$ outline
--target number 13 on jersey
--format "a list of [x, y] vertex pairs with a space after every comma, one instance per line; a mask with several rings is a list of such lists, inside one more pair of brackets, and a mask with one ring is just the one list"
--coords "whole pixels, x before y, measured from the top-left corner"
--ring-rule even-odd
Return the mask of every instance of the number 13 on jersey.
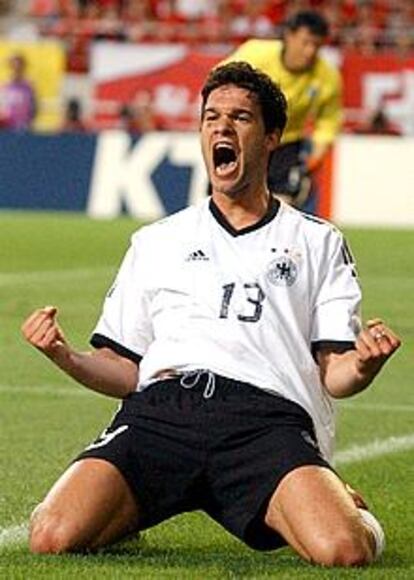
[[[262, 313], [264, 300], [266, 296], [259, 284], [255, 282], [253, 283], [246, 283], [242, 285], [246, 301], [244, 312], [236, 315], [239, 320], [245, 322], [257, 322], [260, 318]], [[230, 308], [236, 288], [236, 283], [230, 283], [222, 286], [222, 297], [219, 318], [228, 318], [230, 313]]]

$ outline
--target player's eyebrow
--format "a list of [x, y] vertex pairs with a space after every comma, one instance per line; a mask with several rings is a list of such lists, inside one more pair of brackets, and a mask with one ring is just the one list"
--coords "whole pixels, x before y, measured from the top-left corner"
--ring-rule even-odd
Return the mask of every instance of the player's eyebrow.
[[[249, 109], [244, 108], [240, 107], [241, 108], [235, 108], [226, 113], [227, 114], [231, 115], [246, 114], [252, 117], [254, 116], [253, 112]], [[205, 108], [203, 112], [203, 116], [208, 113], [220, 114], [220, 110], [216, 107], [211, 106], [206, 108]]]
[[249, 109], [243, 108], [237, 108], [232, 110], [232, 114], [246, 114], [253, 117], [254, 116], [253, 112]]
[[203, 109], [203, 115], [207, 114], [205, 113], [217, 112], [216, 108], [212, 107], [207, 107]]

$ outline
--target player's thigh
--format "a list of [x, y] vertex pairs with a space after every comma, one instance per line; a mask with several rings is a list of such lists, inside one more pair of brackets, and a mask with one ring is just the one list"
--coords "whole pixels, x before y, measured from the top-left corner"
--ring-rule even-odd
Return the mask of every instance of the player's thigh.
[[311, 554], [323, 544], [328, 544], [336, 541], [339, 537], [357, 538], [361, 531], [361, 522], [359, 514], [354, 502], [340, 478], [328, 468], [315, 465], [305, 465], [290, 472], [283, 478], [270, 500], [265, 517], [266, 524], [277, 531], [291, 543], [299, 543], [307, 553]]
[[36, 511], [32, 523], [32, 529], [48, 529], [48, 535], [58, 534], [63, 547], [91, 547], [107, 544], [139, 528], [139, 509], [132, 491], [118, 468], [109, 462], [101, 459], [87, 458], [73, 463], [54, 485]]

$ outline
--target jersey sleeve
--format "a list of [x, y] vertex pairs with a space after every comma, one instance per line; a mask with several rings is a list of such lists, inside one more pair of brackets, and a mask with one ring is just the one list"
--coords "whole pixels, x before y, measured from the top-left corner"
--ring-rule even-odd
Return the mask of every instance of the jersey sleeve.
[[355, 340], [360, 328], [360, 314], [361, 292], [356, 272], [354, 260], [346, 242], [339, 232], [333, 231], [328, 249], [321, 257], [320, 266], [320, 283], [314, 303], [311, 332], [312, 351], [328, 344], [334, 344], [345, 349], [354, 347]]
[[331, 71], [331, 74], [327, 75], [324, 84], [324, 96], [321, 102], [315, 118], [312, 140], [316, 143], [325, 144], [329, 144], [333, 142], [341, 130], [343, 119], [342, 92], [342, 84], [341, 79], [337, 71]]
[[250, 40], [241, 44], [230, 54], [226, 58], [219, 62], [219, 66], [233, 62], [246, 60], [251, 58], [251, 49], [252, 41]]
[[145, 291], [145, 256], [139, 234], [134, 236], [131, 244], [126, 254], [113, 284], [106, 296], [102, 312], [90, 341], [93, 346], [97, 348], [108, 347], [123, 356], [139, 363], [152, 339], [152, 328], [148, 312], [148, 298]]

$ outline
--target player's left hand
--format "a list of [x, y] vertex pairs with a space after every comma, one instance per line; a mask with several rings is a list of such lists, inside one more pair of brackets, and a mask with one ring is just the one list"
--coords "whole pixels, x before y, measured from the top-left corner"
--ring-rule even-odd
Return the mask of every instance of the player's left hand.
[[384, 323], [381, 319], [377, 318], [368, 321], [365, 326], [358, 335], [355, 345], [357, 354], [357, 364], [359, 373], [374, 377], [388, 359], [401, 345], [401, 339], [388, 327]]

